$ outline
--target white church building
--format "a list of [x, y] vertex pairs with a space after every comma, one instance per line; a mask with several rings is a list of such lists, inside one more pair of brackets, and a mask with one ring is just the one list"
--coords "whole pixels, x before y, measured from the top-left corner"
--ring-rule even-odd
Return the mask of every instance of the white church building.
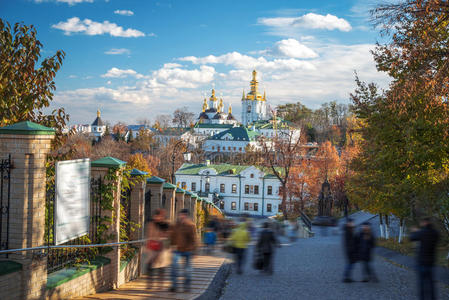
[[277, 215], [281, 204], [281, 196], [279, 195], [280, 181], [273, 175], [254, 166], [250, 166], [223, 164], [192, 164], [184, 163], [175, 173], [176, 183], [184, 189], [197, 193], [213, 202], [226, 213], [231, 214], [240, 214], [244, 213], [252, 215], [265, 216]]

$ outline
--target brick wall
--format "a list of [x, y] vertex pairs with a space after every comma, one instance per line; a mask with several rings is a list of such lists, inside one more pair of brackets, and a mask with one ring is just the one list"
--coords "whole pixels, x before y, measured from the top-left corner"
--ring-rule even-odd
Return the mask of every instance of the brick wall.
[[107, 264], [85, 274], [60, 285], [53, 289], [47, 291], [47, 299], [55, 300], [60, 299], [67, 299], [89, 295], [97, 292], [106, 291], [112, 289], [113, 285], [112, 266], [111, 264]]
[[22, 297], [21, 294], [22, 271], [18, 271], [16, 272], [0, 276], [0, 299], [19, 299]]

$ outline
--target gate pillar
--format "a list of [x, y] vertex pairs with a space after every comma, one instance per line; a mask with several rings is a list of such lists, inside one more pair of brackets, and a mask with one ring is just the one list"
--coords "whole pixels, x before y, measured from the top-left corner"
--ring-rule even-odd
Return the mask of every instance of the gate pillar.
[[[2, 184], [8, 184], [9, 188], [3, 190], [2, 200], [1, 237], [2, 242], [5, 241], [2, 247], [11, 249], [44, 246], [46, 194], [46, 163], [47, 155], [50, 151], [55, 130], [29, 121], [25, 121], [8, 126], [0, 128], [0, 159], [4, 159], [11, 155], [11, 165], [10, 176]], [[22, 264], [22, 275], [19, 283], [15, 281], [15, 286], [0, 286], [0, 299], [44, 299], [47, 276], [47, 260], [41, 253], [28, 251], [11, 254], [6, 258]], [[21, 291], [16, 291], [19, 284]]]

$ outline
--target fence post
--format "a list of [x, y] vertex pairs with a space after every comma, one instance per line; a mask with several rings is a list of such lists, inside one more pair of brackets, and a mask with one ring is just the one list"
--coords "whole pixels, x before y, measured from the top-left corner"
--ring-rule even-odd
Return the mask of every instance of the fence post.
[[[8, 232], [8, 249], [44, 246], [46, 186], [46, 160], [51, 148], [51, 142], [54, 137], [55, 130], [32, 122], [26, 121], [0, 128], [0, 158], [5, 158], [11, 155], [12, 168], [10, 178], [10, 191], [3, 191], [9, 194], [9, 204], [4, 202], [3, 206], [9, 216], [3, 220], [3, 226]], [[24, 252], [9, 255], [8, 259], [20, 263], [22, 267], [20, 282], [12, 282], [6, 286], [0, 286], [0, 299], [6, 299], [18, 298], [23, 299], [44, 299], [47, 276], [47, 259], [42, 253]]]
[[[120, 160], [112, 157], [105, 157], [92, 162], [91, 165], [91, 175], [95, 178], [101, 176], [103, 177], [109, 173], [109, 169], [115, 170], [116, 181], [112, 183], [115, 187], [113, 195], [113, 210], [102, 210], [102, 216], [111, 218], [111, 222], [107, 234], [111, 237], [108, 242], [120, 242], [120, 211], [121, 189], [121, 182], [120, 171], [126, 164], [126, 162]], [[112, 268], [111, 280], [113, 288], [118, 288], [119, 284], [120, 264], [120, 260], [121, 256], [120, 247], [113, 247], [113, 250], [105, 255], [111, 260]], [[111, 184], [109, 180], [104, 180], [104, 184]]]
[[178, 214], [180, 210], [182, 210], [184, 207], [185, 192], [183, 189], [177, 188], [176, 190], [175, 197], [176, 209], [175, 213]]
[[175, 211], [175, 194], [176, 186], [169, 183], [164, 183], [163, 188], [163, 196], [165, 199], [165, 204], [164, 208], [167, 212], [168, 219], [173, 222], [176, 218]]
[[[149, 193], [152, 197], [148, 200], [151, 202], [147, 205], [145, 205], [145, 210], [150, 208], [150, 211], [145, 211], [146, 220], [145, 221], [145, 222], [149, 221], [146, 219], [151, 216], [154, 211], [155, 210], [159, 208], [165, 208], [162, 203], [163, 187], [165, 180], [156, 176], [151, 176], [151, 177], [147, 179], [146, 186], [146, 193]], [[147, 198], [146, 201], [148, 201]]]

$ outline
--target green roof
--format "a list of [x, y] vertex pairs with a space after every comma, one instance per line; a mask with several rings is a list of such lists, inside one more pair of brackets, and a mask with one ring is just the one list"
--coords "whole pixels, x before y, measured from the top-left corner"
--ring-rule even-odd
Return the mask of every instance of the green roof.
[[191, 193], [191, 198], [195, 198], [198, 199], [199, 197], [197, 194], [193, 193]]
[[231, 128], [235, 125], [229, 124], [210, 124], [198, 123], [193, 127], [196, 128]]
[[178, 187], [176, 189], [176, 193], [184, 193], [185, 195], [186, 191]]
[[28, 121], [23, 121], [8, 126], [2, 127], [0, 127], [0, 134], [11, 134], [34, 135], [54, 135], [56, 131], [52, 128], [46, 127], [45, 126]]
[[156, 176], [151, 176], [151, 177], [147, 179], [147, 183], [164, 183], [165, 181], [165, 180]]
[[176, 189], [178, 188], [174, 185], [170, 183], [166, 182], [165, 182], [163, 186], [164, 189]]
[[251, 130], [250, 130], [244, 127], [234, 127], [227, 130], [214, 135], [208, 139], [213, 140], [221, 140], [224, 136], [229, 134], [232, 138], [231, 140], [234, 141], [251, 141], [255, 139], [256, 137], [260, 135], [261, 134], [255, 131]]
[[110, 168], [115, 167], [121, 167], [125, 165], [126, 163], [125, 161], [119, 160], [119, 159], [108, 156], [94, 161], [91, 164], [91, 166], [96, 167], [106, 167]]
[[141, 176], [148, 175], [148, 173], [137, 169], [135, 168], [133, 168], [130, 173], [131, 176]]
[[[213, 169], [217, 172], [217, 176], [232, 176], [239, 175], [243, 171], [252, 166], [249, 165], [243, 165], [221, 164], [208, 164], [210, 165], [202, 164], [191, 164], [185, 163], [174, 173], [177, 175], [198, 175], [201, 170], [208, 169]], [[271, 170], [262, 170], [266, 174], [264, 178], [278, 178], [273, 174], [272, 174]], [[254, 166], [260, 170], [261, 170], [260, 166]], [[277, 170], [282, 172], [281, 168], [276, 168]]]

